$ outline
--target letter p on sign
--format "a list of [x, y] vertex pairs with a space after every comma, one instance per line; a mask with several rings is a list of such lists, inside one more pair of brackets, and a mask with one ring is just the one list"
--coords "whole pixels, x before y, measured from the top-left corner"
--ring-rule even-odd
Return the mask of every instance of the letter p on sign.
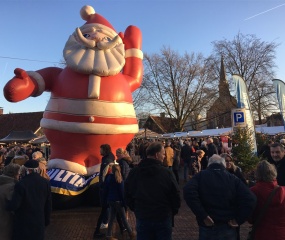
[[244, 113], [242, 112], [235, 112], [234, 115], [234, 119], [236, 123], [243, 123], [244, 121]]

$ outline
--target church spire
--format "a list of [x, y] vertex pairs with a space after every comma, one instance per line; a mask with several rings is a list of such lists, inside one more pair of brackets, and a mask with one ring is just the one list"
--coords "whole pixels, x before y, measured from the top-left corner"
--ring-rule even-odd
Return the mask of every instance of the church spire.
[[226, 74], [224, 64], [224, 60], [223, 56], [221, 56], [221, 60], [220, 71], [220, 79], [221, 81], [226, 80]]
[[223, 56], [221, 56], [221, 60], [220, 73], [219, 90], [219, 97], [223, 97], [228, 96], [230, 95], [229, 86], [229, 85], [226, 79], [226, 73], [225, 69]]

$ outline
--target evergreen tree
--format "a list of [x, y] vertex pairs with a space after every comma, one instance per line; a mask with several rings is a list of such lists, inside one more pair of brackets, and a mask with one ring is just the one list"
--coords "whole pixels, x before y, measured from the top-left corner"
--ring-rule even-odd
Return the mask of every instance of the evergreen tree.
[[233, 158], [236, 159], [236, 162], [238, 166], [242, 169], [246, 176], [247, 176], [252, 173], [256, 166], [259, 161], [259, 159], [256, 155], [253, 150], [254, 150], [253, 143], [251, 138], [251, 134], [255, 134], [254, 131], [250, 130], [247, 126], [246, 128], [236, 128], [233, 134], [232, 138], [233, 142], [232, 153]]

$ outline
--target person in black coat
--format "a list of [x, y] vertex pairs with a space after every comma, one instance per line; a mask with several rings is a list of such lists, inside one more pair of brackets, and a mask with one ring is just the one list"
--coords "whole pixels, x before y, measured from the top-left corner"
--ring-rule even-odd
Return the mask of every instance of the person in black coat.
[[181, 204], [179, 187], [171, 170], [162, 165], [165, 154], [164, 146], [158, 142], [154, 142], [146, 149], [147, 158], [142, 160], [139, 165], [131, 170], [128, 177], [125, 182], [125, 200], [128, 207], [135, 212], [136, 220], [137, 239], [170, 240], [172, 235], [172, 225], [174, 217], [177, 214]]
[[256, 197], [242, 181], [226, 170], [226, 166], [225, 159], [215, 154], [209, 160], [208, 168], [195, 175], [183, 188], [184, 199], [195, 215], [199, 226], [199, 235], [200, 239], [237, 239], [237, 232], [235, 228], [244, 223], [249, 217], [255, 208], [256, 202]]
[[216, 145], [214, 143], [213, 138], [208, 138], [207, 141], [207, 146], [208, 150], [207, 155], [208, 153], [208, 157], [209, 159], [212, 155], [217, 154], [218, 154], [218, 151]]
[[114, 163], [115, 157], [111, 150], [111, 146], [108, 144], [104, 144], [100, 146], [100, 153], [102, 157], [100, 169], [99, 174], [99, 193], [100, 199], [101, 211], [99, 216], [97, 222], [95, 230], [93, 234], [93, 238], [100, 238], [106, 235], [100, 232], [100, 228], [106, 228], [108, 225], [108, 216], [109, 214], [108, 209], [108, 205], [103, 196], [104, 183], [105, 177], [107, 173], [106, 170], [107, 170], [110, 163]]
[[204, 140], [201, 144], [201, 145], [200, 149], [204, 151], [205, 154], [204, 155], [201, 161], [201, 169], [204, 170], [207, 168], [208, 164], [208, 153], [207, 142], [205, 141]]
[[258, 157], [265, 159], [270, 163], [273, 164], [271, 163], [275, 163], [274, 162], [271, 156], [270, 149], [271, 144], [273, 144], [273, 142], [274, 141], [270, 140], [268, 142], [261, 147], [261, 149], [259, 149], [258, 153]]
[[11, 200], [7, 202], [7, 211], [13, 211], [15, 214], [12, 240], [22, 240], [26, 239], [33, 240], [44, 240], [45, 226], [49, 225], [50, 221], [50, 216], [52, 207], [51, 194], [51, 190], [50, 186], [49, 181], [39, 175], [38, 170], [39, 165], [38, 161], [32, 160], [28, 160], [24, 165], [23, 171], [23, 176], [20, 181], [16, 183], [13, 194]]
[[[189, 171], [191, 166], [193, 162], [193, 153], [194, 153], [193, 149], [191, 145], [192, 144], [191, 141], [185, 139], [184, 144], [181, 149], [181, 159], [183, 160], [184, 168], [184, 182], [187, 182], [189, 177]], [[195, 156], [194, 157], [195, 159]]]

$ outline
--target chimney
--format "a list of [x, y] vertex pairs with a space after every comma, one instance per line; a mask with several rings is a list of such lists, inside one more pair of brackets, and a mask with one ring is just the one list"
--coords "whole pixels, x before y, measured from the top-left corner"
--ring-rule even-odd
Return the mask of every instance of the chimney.
[[160, 117], [163, 118], [165, 118], [165, 113], [163, 111], [161, 114], [160, 112]]
[[0, 107], [0, 115], [3, 115], [3, 109], [4, 108]]

